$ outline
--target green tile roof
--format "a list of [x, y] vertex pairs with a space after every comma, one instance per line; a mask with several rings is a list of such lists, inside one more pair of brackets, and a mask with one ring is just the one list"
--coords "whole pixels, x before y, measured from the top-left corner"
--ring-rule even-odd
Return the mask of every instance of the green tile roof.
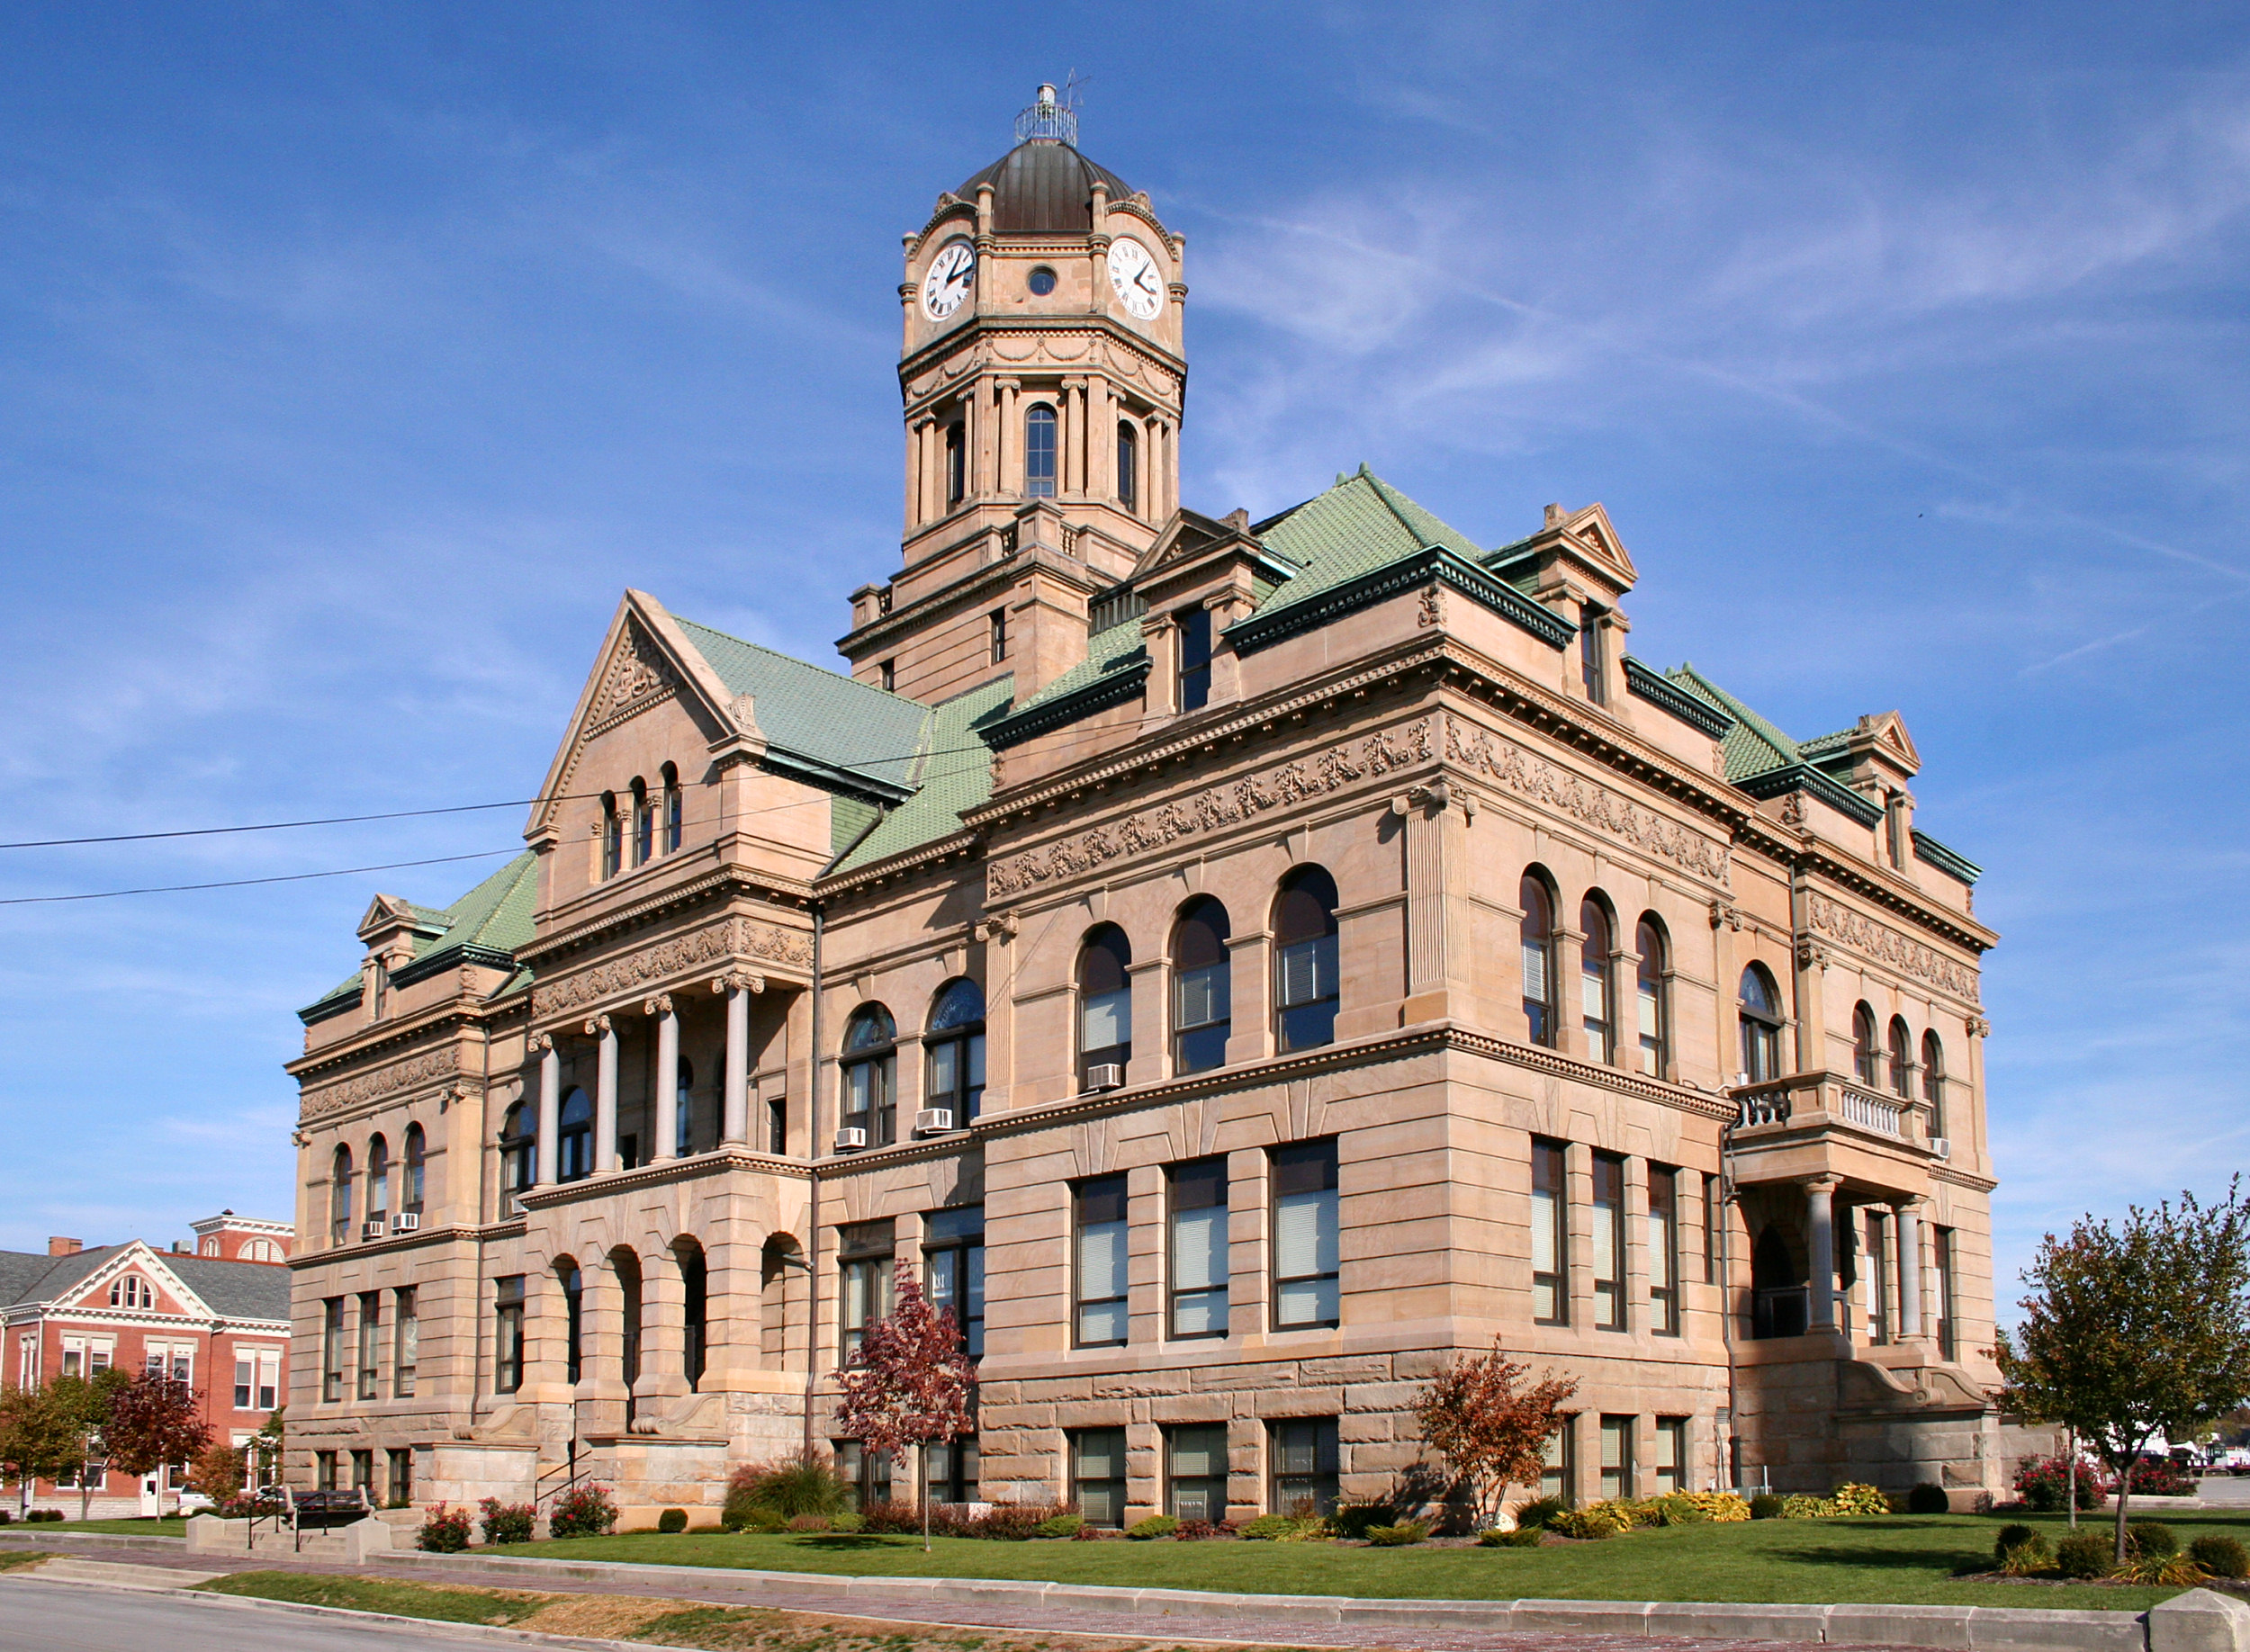
[[1435, 545], [1447, 548], [1475, 562], [1486, 553], [1465, 536], [1362, 466], [1358, 471], [1339, 476], [1336, 486], [1257, 527], [1255, 532], [1266, 549], [1301, 569], [1296, 577], [1277, 588], [1257, 610], [1260, 614], [1289, 608], [1310, 599], [1336, 585]]
[[922, 744], [929, 709], [916, 702], [684, 619], [675, 622], [733, 694], [752, 696], [758, 724], [769, 743], [769, 757], [785, 761], [792, 759], [834, 781], [866, 780], [886, 792], [908, 792]]
[[1668, 680], [1732, 716], [1736, 721], [1721, 741], [1725, 777], [1730, 783], [1804, 761], [1800, 747], [1785, 733], [1696, 670], [1690, 662], [1665, 674]]
[[835, 870], [847, 872], [959, 831], [962, 813], [988, 801], [992, 791], [992, 753], [979, 736], [979, 729], [1009, 707], [1014, 692], [1012, 677], [1002, 677], [939, 705], [931, 711], [927, 740], [914, 773], [916, 790], [913, 798], [887, 813], [875, 828], [854, 846]]
[[[994, 732], [997, 743], [1005, 744], [1028, 736], [1017, 733], [1018, 727], [1038, 724], [1037, 713], [1066, 700], [1095, 695], [1107, 679], [1117, 679], [1147, 667], [1149, 660], [1142, 639], [1141, 618], [1137, 615], [1094, 633], [1088, 638], [1087, 657], [1011, 712]], [[1084, 713], [1074, 713], [1060, 721], [1067, 721]]]
[[[532, 938], [537, 891], [536, 855], [527, 850], [515, 856], [446, 908], [430, 908], [409, 902], [410, 908], [441, 931], [435, 936], [415, 935], [412, 958], [392, 974], [393, 981], [403, 985], [468, 956], [489, 962], [512, 961], [514, 950]], [[363, 989], [363, 974], [356, 970], [328, 994], [299, 1012], [302, 1019], [316, 1020], [359, 1001]]]

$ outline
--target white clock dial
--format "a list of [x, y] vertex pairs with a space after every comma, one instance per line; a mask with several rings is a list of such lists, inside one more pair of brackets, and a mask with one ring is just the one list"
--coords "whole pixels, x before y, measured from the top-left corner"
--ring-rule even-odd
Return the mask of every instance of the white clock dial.
[[941, 322], [957, 311], [968, 294], [974, 283], [976, 256], [972, 244], [964, 238], [949, 242], [932, 261], [922, 286], [922, 303], [926, 318]]
[[1109, 248], [1107, 263], [1109, 275], [1116, 295], [1130, 315], [1143, 320], [1153, 319], [1163, 307], [1165, 291], [1163, 277], [1151, 255], [1139, 241], [1130, 238], [1119, 238]]

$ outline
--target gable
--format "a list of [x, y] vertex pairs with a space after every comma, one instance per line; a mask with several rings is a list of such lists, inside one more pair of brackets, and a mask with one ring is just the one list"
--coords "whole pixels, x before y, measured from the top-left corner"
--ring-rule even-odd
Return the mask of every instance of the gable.
[[1562, 525], [1566, 534], [1577, 542], [1578, 547], [1592, 561], [1606, 569], [1619, 584], [1628, 588], [1637, 582], [1637, 570], [1602, 505], [1597, 502], [1567, 517]]
[[[211, 1318], [212, 1308], [167, 1266], [159, 1253], [141, 1241], [132, 1241], [106, 1258], [79, 1286], [59, 1298], [63, 1306], [86, 1310], [147, 1313], [179, 1317]], [[153, 1293], [154, 1301], [131, 1302], [125, 1294], [137, 1289], [127, 1281], [139, 1280], [138, 1290]], [[119, 1288], [119, 1301], [111, 1300], [113, 1287]]]

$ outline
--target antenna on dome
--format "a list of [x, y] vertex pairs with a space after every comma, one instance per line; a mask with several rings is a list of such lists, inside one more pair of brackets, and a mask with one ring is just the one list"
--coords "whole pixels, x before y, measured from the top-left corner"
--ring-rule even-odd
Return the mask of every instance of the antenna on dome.
[[1077, 117], [1081, 100], [1079, 89], [1084, 83], [1072, 70], [1058, 98], [1058, 88], [1050, 83], [1040, 85], [1035, 103], [1021, 112], [1014, 121], [1014, 133], [1018, 142], [1032, 141], [1058, 142], [1076, 148], [1077, 138]]

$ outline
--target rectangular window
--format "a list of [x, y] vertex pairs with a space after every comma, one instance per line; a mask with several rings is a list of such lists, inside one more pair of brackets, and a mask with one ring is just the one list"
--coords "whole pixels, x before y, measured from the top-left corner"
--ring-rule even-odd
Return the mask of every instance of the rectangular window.
[[1867, 1212], [1868, 1287], [1867, 1320], [1871, 1342], [1886, 1344], [1891, 1339], [1890, 1297], [1891, 1257], [1889, 1241], [1890, 1226], [1883, 1214], [1873, 1210]]
[[1535, 1323], [1555, 1324], [1568, 1324], [1568, 1240], [1567, 1150], [1564, 1144], [1534, 1138], [1532, 1146], [1532, 1252], [1534, 1315]]
[[1211, 615], [1208, 609], [1197, 608], [1181, 615], [1179, 622], [1179, 709], [1184, 712], [1206, 706], [1210, 698], [1212, 643]]
[[1634, 1495], [1634, 1478], [1633, 1456], [1634, 1434], [1637, 1418], [1631, 1416], [1604, 1415], [1600, 1418], [1600, 1495], [1603, 1500], [1623, 1499]]
[[985, 1275], [984, 1208], [981, 1204], [939, 1210], [927, 1215], [924, 1232], [925, 1289], [932, 1308], [952, 1311], [961, 1333], [965, 1351], [973, 1360], [984, 1352], [984, 1297]]
[[507, 1276], [496, 1280], [495, 1392], [514, 1393], [521, 1388], [525, 1314], [524, 1276]]
[[84, 1343], [75, 1339], [66, 1339], [63, 1346], [61, 1373], [64, 1377], [81, 1378], [86, 1375]]
[[1120, 420], [1117, 438], [1117, 498], [1123, 509], [1129, 513], [1136, 513], [1138, 507], [1138, 442], [1131, 426]]
[[841, 1360], [847, 1361], [861, 1344], [867, 1326], [886, 1317], [890, 1311], [895, 1244], [895, 1224], [886, 1220], [839, 1227], [839, 1247]]
[[1678, 1185], [1680, 1172], [1668, 1166], [1649, 1166], [1648, 1263], [1651, 1303], [1651, 1329], [1660, 1334], [1675, 1335], [1679, 1333]]
[[1581, 605], [1580, 647], [1582, 687], [1588, 701], [1597, 705], [1606, 704], [1604, 630], [1601, 622], [1604, 611], [1591, 604]]
[[968, 1434], [949, 1442], [930, 1445], [924, 1450], [924, 1475], [929, 1497], [934, 1503], [959, 1504], [979, 1501], [978, 1443], [976, 1435]]
[[413, 1453], [412, 1448], [395, 1448], [388, 1452], [388, 1502], [393, 1507], [402, 1507], [412, 1504], [414, 1492]]
[[280, 1350], [260, 1351], [258, 1357], [258, 1379], [256, 1410], [270, 1412], [278, 1406], [283, 1355]]
[[370, 1449], [356, 1449], [350, 1452], [351, 1488], [366, 1495], [372, 1491], [374, 1481], [374, 1451]]
[[1540, 1496], [1561, 1498], [1567, 1504], [1574, 1500], [1573, 1487], [1575, 1465], [1574, 1441], [1577, 1416], [1567, 1414], [1561, 1418], [1557, 1432], [1548, 1439], [1543, 1451], [1543, 1469], [1539, 1485]]
[[109, 1342], [91, 1342], [86, 1348], [86, 1374], [90, 1378], [112, 1368], [113, 1343]]
[[994, 609], [988, 617], [990, 662], [995, 664], [1004, 662], [1007, 657], [1007, 633], [1006, 613], [1004, 609]]
[[322, 1491], [333, 1491], [338, 1489], [338, 1455], [333, 1450], [316, 1451], [316, 1488]]
[[1126, 1506], [1126, 1436], [1122, 1427], [1071, 1431], [1069, 1437], [1069, 1460], [1072, 1498], [1089, 1524], [1101, 1527], [1120, 1528]]
[[1683, 1417], [1660, 1417], [1656, 1423], [1656, 1460], [1654, 1468], [1654, 1495], [1662, 1495], [1688, 1490], [1688, 1419]]
[[1174, 1337], [1222, 1337], [1228, 1331], [1228, 1180], [1226, 1159], [1213, 1158], [1168, 1169], [1169, 1230], [1170, 1334]]
[[775, 1156], [786, 1156], [788, 1152], [787, 1117], [786, 1099], [778, 1097], [769, 1100], [766, 1104], [767, 1117], [768, 1153]]
[[1276, 951], [1277, 1040], [1284, 1053], [1323, 1046], [1334, 1041], [1334, 1028], [1339, 1000], [1338, 936], [1325, 933], [1284, 945]]
[[894, 692], [896, 681], [896, 661], [887, 660], [880, 662], [878, 669], [879, 686], [885, 692]]
[[1173, 1425], [1165, 1430], [1166, 1494], [1166, 1513], [1181, 1521], [1220, 1522], [1226, 1517], [1228, 1476], [1228, 1427], [1222, 1424]]
[[1722, 1224], [1724, 1219], [1724, 1200], [1721, 1177], [1706, 1173], [1702, 1179], [1705, 1251], [1704, 1261], [1704, 1281], [1707, 1284], [1717, 1284], [1724, 1242]]
[[1937, 1291], [1937, 1334], [1940, 1357], [1949, 1362], [1957, 1358], [1958, 1329], [1956, 1291], [1956, 1234], [1950, 1227], [1932, 1226], [1932, 1244]]
[[322, 1400], [327, 1403], [339, 1402], [344, 1396], [344, 1298], [326, 1298], [323, 1305], [322, 1377]]
[[410, 1397], [415, 1395], [418, 1351], [418, 1324], [417, 1288], [404, 1286], [394, 1292], [394, 1345], [393, 1362], [394, 1396]]
[[867, 1452], [860, 1441], [833, 1441], [836, 1469], [849, 1488], [849, 1498], [852, 1508], [862, 1509], [889, 1502], [892, 1497], [891, 1458], [887, 1452]]
[[1592, 1261], [1595, 1328], [1621, 1331], [1626, 1328], [1624, 1275], [1625, 1270], [1624, 1161], [1616, 1154], [1593, 1154], [1593, 1206]]
[[1128, 1339], [1128, 1252], [1127, 1179], [1120, 1174], [1078, 1184], [1074, 1193], [1076, 1262], [1077, 1342], [1080, 1346], [1116, 1345]]
[[964, 422], [956, 420], [948, 424], [945, 434], [946, 493], [948, 507], [961, 504], [966, 497], [966, 430]]
[[380, 1293], [361, 1294], [358, 1302], [358, 1331], [356, 1396], [361, 1399], [376, 1398], [379, 1380], [379, 1354], [382, 1315]]
[[1338, 1498], [1339, 1456], [1337, 1419], [1279, 1420], [1271, 1424], [1269, 1451], [1273, 1477], [1271, 1512], [1286, 1514], [1334, 1513]]
[[1335, 1326], [1340, 1323], [1340, 1221], [1336, 1142], [1329, 1138], [1274, 1148], [1272, 1154], [1274, 1204], [1274, 1324], [1277, 1330]]
[[253, 1354], [244, 1353], [236, 1357], [233, 1398], [233, 1407], [238, 1410], [252, 1409], [256, 1381], [256, 1358]]

